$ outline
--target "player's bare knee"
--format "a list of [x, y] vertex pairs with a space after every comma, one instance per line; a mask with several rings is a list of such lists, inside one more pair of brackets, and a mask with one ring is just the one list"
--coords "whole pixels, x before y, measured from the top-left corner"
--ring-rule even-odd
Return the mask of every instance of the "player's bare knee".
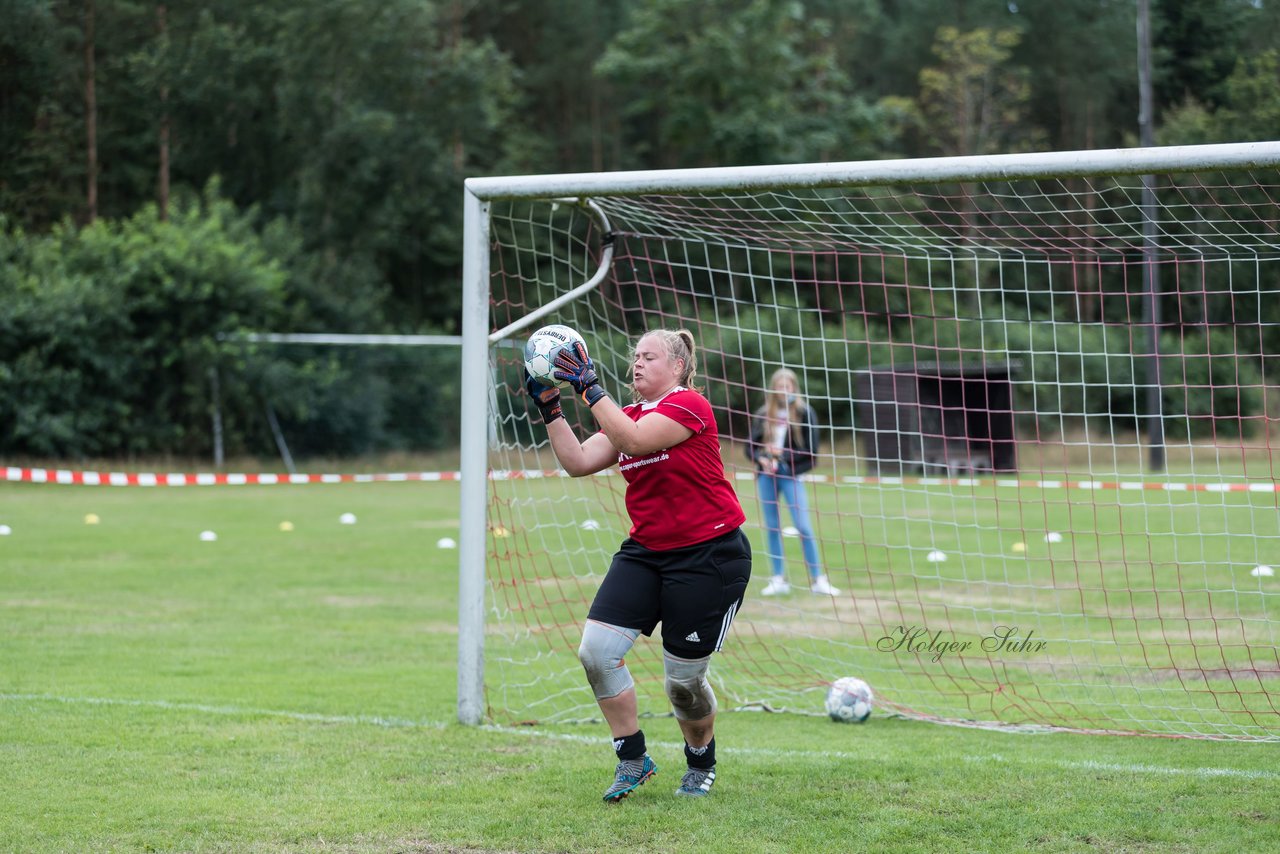
[[676, 718], [683, 721], [701, 720], [715, 714], [717, 707], [716, 697], [707, 678], [710, 656], [693, 659], [680, 658], [664, 650], [665, 688]]
[[583, 637], [578, 650], [578, 656], [597, 700], [614, 697], [633, 686], [634, 681], [623, 659], [634, 643], [639, 631], [588, 620], [584, 628]]

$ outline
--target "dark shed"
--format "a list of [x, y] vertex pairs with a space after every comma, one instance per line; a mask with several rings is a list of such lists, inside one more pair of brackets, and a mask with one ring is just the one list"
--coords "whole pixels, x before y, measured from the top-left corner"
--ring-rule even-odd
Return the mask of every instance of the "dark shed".
[[856, 430], [861, 454], [872, 474], [888, 473], [961, 474], [1016, 470], [1016, 448], [1012, 399], [1012, 376], [1018, 365], [1015, 361], [974, 365], [918, 363], [907, 368], [874, 367], [857, 373]]

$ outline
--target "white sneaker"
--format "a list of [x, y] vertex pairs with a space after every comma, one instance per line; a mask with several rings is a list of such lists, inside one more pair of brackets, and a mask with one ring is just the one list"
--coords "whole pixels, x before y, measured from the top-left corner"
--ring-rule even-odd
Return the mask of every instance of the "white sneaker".
[[812, 593], [821, 595], [836, 596], [840, 595], [840, 590], [830, 585], [825, 575], [820, 575], [814, 579], [810, 588]]
[[762, 592], [763, 596], [771, 596], [789, 593], [791, 589], [790, 583], [780, 576], [773, 576]]

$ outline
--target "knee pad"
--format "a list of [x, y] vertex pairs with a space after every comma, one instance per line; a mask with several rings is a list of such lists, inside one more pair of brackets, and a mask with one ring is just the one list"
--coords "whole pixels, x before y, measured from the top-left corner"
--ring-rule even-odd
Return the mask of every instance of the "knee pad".
[[700, 720], [714, 714], [718, 708], [716, 698], [707, 678], [710, 656], [693, 659], [679, 658], [664, 650], [665, 688], [676, 718], [683, 721]]
[[578, 655], [597, 700], [607, 699], [616, 696], [634, 685], [634, 680], [625, 665], [623, 658], [633, 645], [641, 631], [588, 620], [585, 625]]

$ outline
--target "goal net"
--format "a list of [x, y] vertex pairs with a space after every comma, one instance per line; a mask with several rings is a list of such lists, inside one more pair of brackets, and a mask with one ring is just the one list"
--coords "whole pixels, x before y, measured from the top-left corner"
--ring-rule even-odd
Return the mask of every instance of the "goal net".
[[[698, 378], [717, 415], [726, 469], [746, 510], [755, 559], [751, 589], [711, 673], [722, 707], [821, 714], [827, 685], [841, 676], [861, 676], [876, 692], [877, 712], [966, 725], [1280, 741], [1280, 548], [1280, 508], [1272, 434], [1279, 404], [1273, 355], [1280, 349], [1280, 143], [851, 164], [469, 181], [468, 308], [463, 357], [484, 365], [464, 369], [462, 554], [459, 717], [503, 722], [588, 720], [599, 715], [575, 654], [587, 607], [629, 525], [617, 470], [575, 480], [560, 473], [536, 411], [523, 391], [519, 344], [543, 323], [565, 323], [581, 332], [613, 398], [626, 402], [631, 350], [643, 331], [687, 327], [699, 345]], [[790, 367], [820, 422], [821, 453], [804, 483], [822, 568], [839, 595], [810, 594], [798, 536], [782, 537], [790, 594], [762, 597], [771, 570], [754, 468], [745, 451], [752, 411], [763, 403], [769, 375]], [[666, 714], [659, 630], [628, 655], [643, 714]], [[567, 399], [564, 412], [582, 438], [595, 428], [587, 408]], [[780, 524], [795, 524], [784, 502]]]

